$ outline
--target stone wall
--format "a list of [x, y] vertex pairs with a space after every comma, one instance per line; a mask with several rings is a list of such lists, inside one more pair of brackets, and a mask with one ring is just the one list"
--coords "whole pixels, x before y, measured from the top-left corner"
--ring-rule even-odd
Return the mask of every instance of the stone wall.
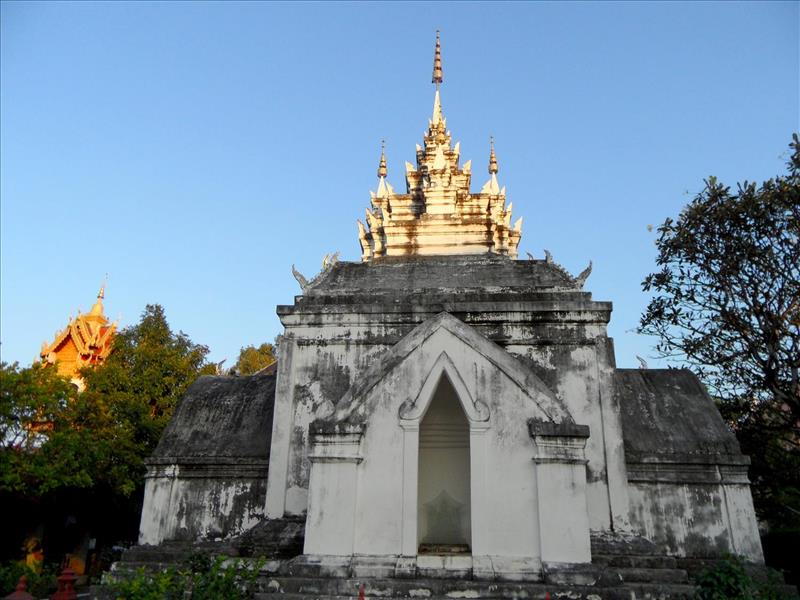
[[201, 377], [186, 393], [148, 465], [140, 543], [233, 537], [265, 519], [307, 519], [307, 554], [406, 556], [417, 554], [419, 415], [414, 404], [448, 377], [467, 418], [469, 433], [471, 550], [475, 556], [517, 556], [529, 561], [518, 565], [496, 563], [492, 569], [537, 572], [537, 563], [589, 561], [588, 532], [631, 532], [651, 539], [661, 551], [675, 556], [712, 557], [731, 552], [760, 563], [762, 555], [747, 477], [747, 461], [701, 383], [687, 370], [616, 370], [613, 345], [606, 332], [612, 305], [594, 301], [579, 281], [548, 260], [519, 261], [491, 254], [479, 256], [433, 256], [334, 264], [305, 287], [292, 306], [277, 307], [285, 332], [279, 344], [280, 363], [253, 377]]
[[201, 377], [187, 390], [147, 466], [144, 504], [140, 528], [139, 544], [157, 544], [167, 540], [183, 540], [190, 541], [225, 538], [236, 535], [256, 525], [264, 516], [275, 384], [275, 374], [273, 368], [248, 377]]
[[747, 475], [749, 459], [741, 454], [737, 441], [724, 423], [715, 405], [700, 382], [690, 370], [669, 369], [665, 370], [618, 370], [615, 376], [618, 397], [621, 407], [628, 474], [632, 524], [636, 532], [652, 540], [666, 553], [677, 556], [718, 557], [727, 553], [741, 555], [754, 562], [764, 562]]
[[522, 361], [561, 397], [580, 424], [589, 426], [592, 434], [587, 443], [588, 470], [587, 475], [591, 528], [604, 529], [626, 522], [628, 514], [625, 473], [618, 413], [614, 408], [613, 385], [613, 352], [605, 331], [612, 307], [608, 302], [595, 302], [559, 265], [543, 260], [520, 261], [489, 254], [469, 257], [442, 256], [376, 260], [370, 263], [339, 263], [316, 280], [292, 306], [278, 306], [278, 313], [285, 327], [277, 385], [270, 489], [268, 493], [268, 515], [273, 518], [306, 513], [308, 486], [308, 426], [315, 418], [334, 408], [351, 384], [416, 326], [442, 312], [448, 312]]
[[[590, 559], [584, 452], [589, 427], [575, 425], [565, 405], [525, 365], [448, 313], [441, 313], [413, 330], [362, 375], [330, 414], [313, 422], [311, 429], [311, 471], [305, 555], [416, 557], [425, 532], [419, 488], [429, 465], [420, 458], [422, 422], [443, 384], [464, 415], [468, 475], [457, 484], [467, 486], [467, 495], [443, 500], [451, 507], [438, 514], [456, 515], [453, 502], [469, 515], [468, 540], [452, 540], [446, 543], [467, 544], [474, 560], [491, 559], [494, 571], [521, 577], [539, 577], [542, 563], [588, 563]], [[437, 444], [447, 441], [439, 434]]]

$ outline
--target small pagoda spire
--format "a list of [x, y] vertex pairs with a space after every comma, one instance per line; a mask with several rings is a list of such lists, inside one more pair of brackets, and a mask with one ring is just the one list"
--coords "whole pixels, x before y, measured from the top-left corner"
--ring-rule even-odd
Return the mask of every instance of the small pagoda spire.
[[438, 92], [439, 86], [443, 81], [443, 75], [441, 55], [440, 33], [437, 28], [436, 32], [435, 53], [434, 57], [432, 81], [436, 86]]
[[498, 173], [499, 169], [495, 152], [494, 147], [494, 140], [493, 136], [490, 136], [490, 156], [489, 160], [488, 171], [491, 175], [495, 175]]
[[94, 316], [103, 316], [103, 301], [105, 294], [106, 281], [104, 280], [98, 292], [96, 301], [90, 310], [89, 315]]
[[379, 179], [387, 177], [387, 163], [385, 155], [385, 140], [381, 140], [381, 153], [377, 175]]

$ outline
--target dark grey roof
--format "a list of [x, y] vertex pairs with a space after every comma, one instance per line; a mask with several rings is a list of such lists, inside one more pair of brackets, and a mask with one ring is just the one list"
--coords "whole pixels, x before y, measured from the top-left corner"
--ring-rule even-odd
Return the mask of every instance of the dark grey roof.
[[275, 368], [269, 368], [250, 376], [202, 376], [191, 385], [180, 402], [162, 436], [152, 458], [159, 459], [170, 457], [198, 458], [203, 457], [245, 457], [266, 459], [269, 455], [272, 427], [275, 389]]
[[404, 293], [417, 290], [509, 289], [578, 289], [570, 275], [556, 265], [542, 260], [513, 260], [503, 256], [486, 253], [481, 255], [388, 257], [366, 262], [338, 262], [312, 286], [308, 293], [313, 296], [319, 294], [329, 295], [344, 294], [367, 289], [371, 291], [400, 291]]
[[705, 462], [713, 457], [717, 461], [722, 454], [737, 463], [746, 460], [742, 455], [737, 441], [724, 422], [715, 404], [698, 378], [689, 369], [618, 369], [615, 373], [615, 385], [621, 413], [626, 460], [630, 462], [646, 461], [651, 459], [684, 460], [691, 462]]

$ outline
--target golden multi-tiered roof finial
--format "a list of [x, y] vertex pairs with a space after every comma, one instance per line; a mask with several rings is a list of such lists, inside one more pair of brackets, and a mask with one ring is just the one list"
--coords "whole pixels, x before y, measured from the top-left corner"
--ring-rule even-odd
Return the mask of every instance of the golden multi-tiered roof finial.
[[490, 136], [490, 156], [489, 161], [488, 172], [493, 175], [498, 173], [499, 169], [495, 153], [494, 146], [494, 140], [493, 136]]
[[387, 175], [387, 164], [385, 154], [385, 140], [381, 140], [381, 153], [379, 165], [377, 172], [378, 178], [385, 178]]
[[434, 59], [433, 70], [432, 83], [436, 84], [436, 88], [438, 91], [439, 86], [443, 81], [443, 75], [441, 55], [441, 48], [439, 30], [437, 30], [436, 33], [435, 54]]
[[436, 84], [432, 115], [423, 136], [424, 144], [416, 144], [416, 165], [405, 162], [406, 193], [395, 193], [386, 180], [385, 153], [382, 145], [377, 191], [370, 191], [370, 206], [366, 211], [366, 223], [358, 222], [358, 233], [364, 262], [391, 256], [465, 254], [491, 253], [516, 258], [521, 234], [521, 218], [511, 225], [512, 205], [506, 203], [505, 188], [499, 185], [497, 174], [499, 170], [492, 137], [489, 168], [490, 178], [477, 194], [471, 191], [472, 161], [460, 164], [461, 149], [459, 143], [453, 144], [442, 109], [440, 85], [443, 80], [440, 34], [437, 29], [432, 81]]
[[106, 284], [105, 279], [98, 292], [96, 301], [89, 312], [89, 316], [103, 316], [103, 301], [105, 294], [105, 290]]

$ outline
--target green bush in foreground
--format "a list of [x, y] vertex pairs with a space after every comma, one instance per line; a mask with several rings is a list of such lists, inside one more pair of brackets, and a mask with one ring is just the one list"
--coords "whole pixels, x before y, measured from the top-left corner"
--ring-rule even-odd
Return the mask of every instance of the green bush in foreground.
[[41, 573], [37, 573], [23, 563], [16, 561], [10, 561], [0, 565], [0, 598], [3, 598], [15, 590], [21, 576], [27, 576], [27, 591], [35, 597], [40, 598], [47, 597], [57, 589], [56, 574], [55, 566], [46, 566]]
[[231, 561], [222, 556], [214, 558], [201, 554], [196, 554], [189, 558], [184, 569], [171, 568], [157, 573], [147, 573], [141, 568], [135, 575], [109, 585], [116, 600], [176, 600], [189, 598], [193, 600], [247, 600], [254, 596], [254, 585], [262, 562], [248, 563], [241, 561]]
[[783, 580], [778, 572], [770, 569], [766, 581], [756, 581], [747, 572], [741, 559], [737, 557], [729, 557], [702, 572], [696, 581], [698, 588], [695, 596], [696, 600], [789, 600], [793, 598], [782, 591]]

